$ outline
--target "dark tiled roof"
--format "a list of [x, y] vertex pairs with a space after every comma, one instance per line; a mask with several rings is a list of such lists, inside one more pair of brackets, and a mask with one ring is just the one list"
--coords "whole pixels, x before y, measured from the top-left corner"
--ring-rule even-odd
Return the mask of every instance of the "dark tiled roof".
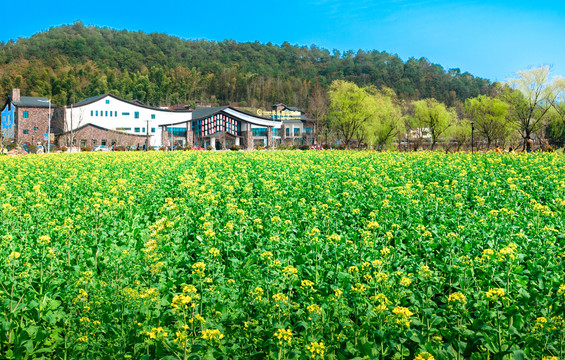
[[[18, 102], [13, 102], [14, 105], [20, 107], [43, 107], [48, 108], [49, 106], [49, 101], [47, 98], [43, 97], [30, 97], [22, 96]], [[52, 104], [51, 105], [52, 107], [56, 107]]]
[[292, 111], [298, 111], [302, 113], [302, 110], [296, 107], [288, 107], [286, 106], [285, 108]]
[[144, 104], [138, 100], [127, 100], [123, 99], [111, 94], [107, 93], [100, 95], [96, 96], [85, 99], [75, 104], [74, 103], [74, 107], [84, 106], [97, 101], [107, 96], [117, 100], [132, 104], [133, 105], [141, 107], [155, 111], [166, 112], [190, 112], [190, 110], [184, 109], [177, 109], [173, 110], [156, 108]]
[[109, 94], [103, 94], [101, 95], [95, 96], [87, 98], [75, 104], [75, 106], [77, 106], [89, 103], [94, 102], [99, 99], [104, 97]]
[[220, 106], [222, 107], [207, 108], [199, 109], [192, 111], [192, 120], [196, 120], [210, 116], [215, 114], [229, 107], [227, 106]]

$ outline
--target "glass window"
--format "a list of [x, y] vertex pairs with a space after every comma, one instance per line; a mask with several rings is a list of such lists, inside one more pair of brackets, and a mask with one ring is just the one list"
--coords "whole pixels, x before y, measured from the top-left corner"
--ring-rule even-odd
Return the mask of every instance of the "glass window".
[[128, 116], [131, 114], [128, 112], [122, 112], [122, 115], [124, 116]]
[[91, 116], [93, 116], [94, 111], [92, 109], [91, 112]]
[[38, 129], [38, 127], [34, 127], [34, 131], [37, 131]]
[[117, 117], [117, 111], [114, 111], [114, 116]]
[[138, 127], [136, 127], [135, 130], [136, 133], [139, 133], [140, 132], [140, 128]]
[[155, 119], [155, 114], [151, 114], [151, 119]]
[[110, 102], [110, 100], [108, 99], [104, 102], [107, 104], [111, 103]]
[[108, 111], [106, 111], [105, 114], [106, 118], [108, 115]]
[[267, 129], [265, 128], [256, 128], [252, 129], [253, 136], [267, 136]]
[[306, 128], [304, 129], [306, 134], [311, 134], [313, 132], [313, 128]]
[[86, 146], [86, 144], [87, 140], [83, 139], [80, 144], [81, 148], [87, 147]]
[[151, 132], [154, 133], [155, 133], [155, 128], [151, 128]]
[[300, 136], [300, 128], [294, 128], [294, 136]]
[[102, 146], [106, 146], [107, 142], [104, 138], [102, 141], [101, 139], [101, 144]]
[[290, 136], [290, 128], [286, 128], [286, 136]]
[[134, 114], [136, 119], [140, 118], [139, 117], [139, 112], [135, 112]]
[[142, 130], [143, 133], [145, 133], [145, 127], [143, 127]]
[[110, 117], [114, 116], [113, 115], [113, 112], [111, 110], [110, 112]]
[[28, 134], [29, 132], [29, 130], [23, 130], [23, 134]]
[[96, 146], [97, 144], [97, 140], [95, 139], [90, 140], [92, 141], [92, 146]]
[[27, 111], [23, 111], [23, 118], [29, 118], [29, 112]]
[[98, 116], [98, 111], [96, 111], [96, 116]]

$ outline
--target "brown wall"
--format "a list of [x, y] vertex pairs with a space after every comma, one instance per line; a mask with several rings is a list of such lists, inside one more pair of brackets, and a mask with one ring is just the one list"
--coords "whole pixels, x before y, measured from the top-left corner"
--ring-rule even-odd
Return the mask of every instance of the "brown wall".
[[[143, 146], [146, 142], [147, 137], [122, 133], [117, 131], [103, 129], [90, 125], [88, 125], [76, 131], [75, 130], [72, 136], [76, 141], [75, 145], [80, 147], [84, 139], [86, 142], [86, 146], [94, 147], [102, 144], [102, 140], [106, 140], [106, 146], [110, 147], [114, 141], [117, 146]], [[57, 140], [57, 144], [60, 146], [70, 146], [71, 138], [71, 134], [69, 133], [58, 135]]]
[[[44, 139], [44, 134], [46, 134], [48, 130], [49, 115], [49, 108], [23, 107], [16, 107], [15, 120], [16, 127], [15, 131], [16, 141], [19, 145], [23, 145], [25, 143], [37, 145], [37, 142], [46, 143]], [[23, 118], [24, 111], [28, 111], [29, 118]], [[52, 106], [51, 111], [52, 117], [55, 110]], [[28, 130], [28, 134], [24, 134], [24, 130]]]

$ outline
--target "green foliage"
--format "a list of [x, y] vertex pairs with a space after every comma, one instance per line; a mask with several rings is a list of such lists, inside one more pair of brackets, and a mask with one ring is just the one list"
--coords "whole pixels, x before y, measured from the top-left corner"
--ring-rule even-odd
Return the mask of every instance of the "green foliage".
[[457, 119], [457, 115], [453, 109], [449, 109], [443, 104], [434, 99], [425, 99], [414, 102], [413, 105], [414, 109], [413, 126], [421, 129], [425, 129], [430, 133], [432, 142], [431, 149], [433, 150], [436, 143], [445, 132], [453, 123]]
[[286, 42], [280, 46], [271, 44], [243, 43], [227, 40], [220, 42], [184, 40], [164, 34], [120, 31], [77, 24], [70, 26], [56, 27], [28, 38], [0, 45], [0, 96], [5, 96], [12, 87], [22, 88], [22, 94], [34, 96], [50, 96], [57, 105], [71, 104], [88, 97], [109, 92], [126, 99], [136, 99], [153, 106], [192, 102], [196, 99], [217, 103], [242, 102], [254, 107], [267, 106], [277, 102], [282, 102], [306, 109], [315, 84], [326, 90], [335, 79], [346, 79], [362, 86], [370, 85], [392, 88], [404, 98], [415, 99], [431, 97], [447, 103], [453, 100], [452, 94], [460, 100], [486, 93], [491, 86], [490, 81], [452, 70], [447, 74], [441, 66], [429, 63], [426, 59], [410, 59], [405, 63], [397, 56], [382, 52], [333, 53], [315, 46], [307, 47], [292, 46]]
[[369, 93], [367, 88], [359, 88], [355, 83], [339, 80], [332, 82], [329, 93], [330, 105], [331, 126], [339, 132], [344, 140], [344, 145], [348, 146], [353, 138], [357, 137], [360, 141], [365, 140], [368, 131], [367, 124], [374, 115], [376, 103], [374, 97]]
[[487, 149], [489, 149], [492, 142], [495, 141], [503, 143], [510, 133], [514, 128], [509, 120], [507, 115], [508, 109], [508, 104], [497, 98], [480, 95], [479, 97], [467, 99], [465, 103], [466, 112], [470, 120], [474, 122], [474, 126], [479, 136], [483, 136], [487, 141]]

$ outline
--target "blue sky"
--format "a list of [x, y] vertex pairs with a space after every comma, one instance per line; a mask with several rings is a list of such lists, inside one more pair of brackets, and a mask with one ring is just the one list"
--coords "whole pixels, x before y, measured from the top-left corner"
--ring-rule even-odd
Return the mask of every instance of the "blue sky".
[[0, 41], [30, 36], [53, 26], [71, 24], [78, 19], [89, 25], [148, 32], [161, 32], [187, 39], [225, 40], [270, 42], [277, 44], [287, 41], [293, 44], [309, 46], [313, 44], [331, 50], [377, 50], [397, 54], [405, 61], [411, 57], [424, 57], [447, 68], [453, 68], [495, 81], [501, 81], [515, 75], [516, 71], [549, 64], [554, 75], [565, 75], [565, 1], [466, 1], [343, 0], [263, 1], [176, 1], [163, 2], [102, 0], [93, 2], [62, 1], [38, 2], [32, 0], [25, 2], [25, 12], [19, 6], [9, 11], [4, 4], [0, 18]]

